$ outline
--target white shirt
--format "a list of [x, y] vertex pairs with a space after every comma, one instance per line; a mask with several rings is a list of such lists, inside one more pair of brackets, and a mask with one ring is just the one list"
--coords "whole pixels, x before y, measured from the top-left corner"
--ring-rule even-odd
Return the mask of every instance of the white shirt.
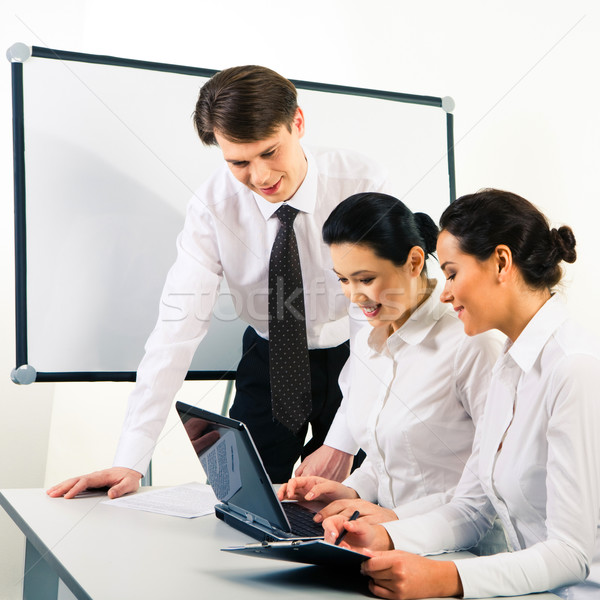
[[[440, 505], [450, 499], [471, 452], [476, 423], [482, 414], [492, 369], [501, 349], [501, 341], [492, 334], [469, 339], [451, 307], [439, 302], [441, 285], [430, 296], [391, 337], [386, 327], [364, 327], [352, 341], [350, 359], [344, 368], [341, 380], [345, 381], [344, 412], [346, 423], [357, 445], [366, 452], [367, 459], [344, 483], [355, 490], [364, 499], [388, 508], [398, 507], [398, 514], [406, 516], [414, 511], [423, 512]], [[410, 503], [416, 501], [411, 510]]]
[[[239, 316], [253, 327], [264, 338], [268, 338], [268, 268], [270, 253], [279, 225], [275, 212], [280, 205], [270, 203], [235, 179], [225, 164], [194, 195], [189, 203], [184, 227], [177, 240], [177, 259], [168, 274], [163, 291], [157, 325], [146, 343], [145, 354], [138, 368], [136, 385], [129, 398], [126, 416], [114, 464], [145, 472], [158, 437], [163, 427], [175, 394], [182, 384], [198, 344], [206, 334], [222, 277], [226, 277], [234, 304]], [[326, 149], [316, 150], [311, 153], [304, 149], [307, 160], [307, 175], [289, 204], [300, 211], [294, 223], [303, 275], [308, 344], [310, 348], [334, 347], [348, 339], [348, 304], [334, 273], [328, 248], [322, 241], [322, 225], [335, 206], [352, 194], [365, 191], [381, 191], [385, 181], [384, 172], [355, 152]]]
[[599, 399], [600, 343], [568, 318], [565, 309], [556, 296], [552, 297], [537, 313], [511, 347], [507, 342], [504, 354], [495, 366], [484, 416], [477, 432], [474, 451], [453, 500], [445, 506], [426, 515], [385, 525], [397, 549], [426, 553], [467, 548], [475, 544], [496, 513], [504, 526], [512, 552], [456, 562], [466, 597], [510, 596], [551, 590], [567, 599], [600, 598], [600, 538], [598, 534], [600, 507], [600, 404]]

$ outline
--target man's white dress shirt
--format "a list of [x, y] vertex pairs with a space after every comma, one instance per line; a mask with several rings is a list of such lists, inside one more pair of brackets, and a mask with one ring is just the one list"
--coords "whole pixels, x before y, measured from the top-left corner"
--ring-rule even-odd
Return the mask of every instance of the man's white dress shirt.
[[[222, 277], [226, 277], [235, 308], [239, 316], [253, 327], [263, 338], [268, 339], [268, 268], [271, 249], [279, 226], [275, 212], [280, 205], [270, 203], [235, 179], [225, 164], [194, 195], [189, 203], [184, 227], [177, 240], [177, 259], [168, 274], [163, 291], [157, 324], [146, 344], [144, 357], [138, 368], [136, 385], [129, 398], [126, 416], [114, 464], [145, 472], [158, 437], [164, 425], [175, 394], [182, 384], [198, 344], [206, 334]], [[333, 270], [328, 247], [323, 243], [321, 233], [322, 225], [335, 206], [352, 194], [365, 191], [382, 191], [385, 184], [384, 173], [364, 157], [354, 152], [329, 149], [304, 150], [307, 160], [307, 174], [300, 187], [288, 203], [300, 211], [294, 223], [303, 275], [308, 344], [310, 349], [334, 347], [349, 339], [348, 305]]]
[[477, 431], [474, 451], [452, 502], [426, 515], [384, 524], [396, 548], [419, 553], [429, 553], [468, 548], [474, 545], [497, 513], [505, 529], [511, 552], [456, 562], [466, 597], [509, 596], [550, 590], [567, 599], [600, 598], [600, 538], [598, 531], [600, 520], [600, 342], [568, 318], [565, 308], [554, 295], [536, 314], [513, 344], [508, 343], [495, 366], [484, 415]]
[[482, 415], [493, 366], [501, 350], [501, 342], [496, 335], [484, 335], [469, 339], [451, 307], [440, 302], [441, 283], [400, 328], [388, 337], [388, 328], [365, 326], [351, 341], [351, 356], [342, 372], [343, 410], [344, 424], [336, 417], [335, 427], [324, 443], [333, 444], [331, 440], [344, 425], [350, 430], [356, 444], [366, 452], [367, 457], [359, 469], [355, 470], [344, 483], [355, 490], [361, 498], [395, 510], [401, 517], [423, 512], [443, 504], [451, 498], [471, 452], [476, 423]]

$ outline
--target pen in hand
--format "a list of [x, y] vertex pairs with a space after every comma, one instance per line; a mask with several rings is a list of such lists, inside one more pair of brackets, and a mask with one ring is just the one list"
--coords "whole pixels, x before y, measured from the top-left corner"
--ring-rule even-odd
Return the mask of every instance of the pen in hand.
[[[335, 546], [339, 545], [347, 533], [347, 529], [344, 529], [339, 535], [336, 540], [334, 544]], [[359, 511], [355, 511], [350, 518], [349, 521], [353, 521], [357, 519], [360, 515]]]

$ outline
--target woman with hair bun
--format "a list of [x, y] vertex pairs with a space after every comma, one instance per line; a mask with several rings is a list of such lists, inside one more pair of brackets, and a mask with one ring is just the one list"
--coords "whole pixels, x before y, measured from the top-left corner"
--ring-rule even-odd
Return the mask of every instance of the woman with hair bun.
[[283, 485], [278, 492], [281, 499], [320, 499], [330, 503], [318, 514], [317, 521], [337, 513], [349, 515], [358, 509], [363, 519], [379, 522], [441, 506], [451, 496], [471, 452], [476, 422], [482, 413], [492, 368], [500, 350], [500, 341], [489, 334], [472, 339], [465, 335], [461, 324], [449, 307], [440, 303], [437, 282], [426, 275], [425, 260], [435, 251], [438, 229], [430, 217], [422, 213], [413, 214], [400, 200], [382, 193], [362, 193], [350, 197], [337, 206], [323, 225], [323, 238], [330, 247], [334, 268], [346, 296], [362, 310], [370, 325], [363, 327], [351, 343], [351, 356], [339, 378], [345, 398], [332, 427], [345, 426], [366, 454], [366, 461], [342, 483], [313, 476], [300, 476]]
[[[484, 413], [477, 431], [473, 452], [454, 497], [448, 504], [423, 515], [375, 526], [360, 522], [344, 523], [339, 515], [325, 521], [328, 540], [346, 528], [349, 546], [370, 549], [373, 557], [364, 564], [363, 572], [372, 578], [371, 591], [384, 598], [414, 598], [449, 596], [477, 597], [510, 596], [549, 591], [569, 600], [600, 598], [600, 538], [598, 534], [600, 507], [600, 407], [598, 387], [600, 368], [600, 342], [569, 318], [554, 289], [562, 277], [561, 262], [575, 262], [575, 238], [569, 226], [551, 230], [544, 215], [525, 199], [507, 192], [489, 189], [457, 199], [443, 214], [437, 247], [439, 260], [447, 279], [441, 300], [452, 305], [470, 336], [496, 328], [508, 336], [504, 351], [495, 366]], [[410, 553], [428, 554], [469, 548], [478, 542], [497, 515], [505, 529], [510, 551], [491, 556], [452, 561], [435, 561]]]

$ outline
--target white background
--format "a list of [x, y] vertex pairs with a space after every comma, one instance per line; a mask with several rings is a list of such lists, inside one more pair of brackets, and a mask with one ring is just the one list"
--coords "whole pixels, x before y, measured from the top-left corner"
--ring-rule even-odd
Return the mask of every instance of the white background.
[[[595, 314], [600, 295], [596, 269], [596, 254], [600, 118], [597, 103], [599, 95], [600, 24], [596, 2], [545, 0], [490, 2], [475, 0], [408, 2], [401, 0], [343, 0], [307, 0], [301, 3], [278, 0], [181, 1], [65, 1], [2, 0], [0, 7], [0, 50], [18, 41], [31, 45], [220, 69], [239, 64], [262, 63], [292, 78], [438, 96], [450, 95], [456, 100], [455, 123], [457, 190], [459, 195], [492, 185], [519, 193], [540, 206], [555, 224], [571, 224], [578, 239], [579, 260], [567, 273], [568, 306], [575, 316], [599, 334], [600, 326]], [[17, 388], [8, 378], [14, 363], [14, 296], [10, 65], [6, 61], [0, 73], [0, 328], [0, 487], [40, 487], [77, 473], [109, 465], [116, 446], [129, 384], [40, 384]], [[0, 598], [20, 598], [23, 544], [21, 535], [6, 515], [0, 513]], [[167, 431], [155, 457], [157, 483], [183, 483], [193, 470], [183, 449]], [[186, 383], [179, 398], [210, 397], [203, 405], [218, 409], [223, 390], [208, 383]]]

